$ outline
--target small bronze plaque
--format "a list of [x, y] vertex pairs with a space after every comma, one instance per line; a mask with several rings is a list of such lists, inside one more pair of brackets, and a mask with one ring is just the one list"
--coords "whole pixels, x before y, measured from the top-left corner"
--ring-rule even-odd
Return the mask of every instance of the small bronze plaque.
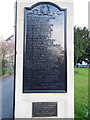
[[57, 103], [55, 102], [36, 102], [32, 104], [32, 117], [52, 117], [57, 116]]

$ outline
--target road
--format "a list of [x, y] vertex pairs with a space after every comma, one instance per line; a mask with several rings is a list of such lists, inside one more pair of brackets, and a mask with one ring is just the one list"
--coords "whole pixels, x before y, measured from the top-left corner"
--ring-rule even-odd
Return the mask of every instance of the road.
[[13, 90], [14, 86], [13, 88], [14, 84], [13, 86], [14, 82], [14, 75], [9, 75], [11, 76], [4, 77], [2, 80], [2, 118], [12, 118], [13, 116]]

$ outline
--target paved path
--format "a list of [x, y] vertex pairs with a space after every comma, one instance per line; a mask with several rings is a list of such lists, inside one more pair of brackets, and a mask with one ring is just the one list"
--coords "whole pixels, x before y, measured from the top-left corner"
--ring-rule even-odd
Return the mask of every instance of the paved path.
[[13, 116], [13, 87], [14, 79], [14, 75], [9, 75], [11, 76], [5, 77], [2, 79], [2, 118], [12, 118]]

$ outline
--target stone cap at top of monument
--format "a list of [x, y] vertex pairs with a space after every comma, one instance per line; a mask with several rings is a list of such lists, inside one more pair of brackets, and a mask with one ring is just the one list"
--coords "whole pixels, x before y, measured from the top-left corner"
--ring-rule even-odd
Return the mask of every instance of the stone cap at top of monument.
[[68, 2], [66, 3], [70, 2], [73, 2], [73, 0], [56, 0], [58, 1], [54, 0], [16, 0], [16, 2], [55, 2], [53, 3], [62, 2]]

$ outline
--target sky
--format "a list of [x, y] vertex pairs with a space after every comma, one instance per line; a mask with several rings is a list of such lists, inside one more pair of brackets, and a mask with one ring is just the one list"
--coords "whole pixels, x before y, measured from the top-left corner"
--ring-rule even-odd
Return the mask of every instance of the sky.
[[[13, 33], [14, 35], [14, 2], [17, 0], [1, 0], [0, 3], [0, 36], [1, 36], [5, 39], [6, 39], [12, 35]], [[73, 0], [74, 2], [74, 26], [77, 25], [75, 26], [84, 27], [84, 26], [88, 27], [88, 3], [90, 0]]]

